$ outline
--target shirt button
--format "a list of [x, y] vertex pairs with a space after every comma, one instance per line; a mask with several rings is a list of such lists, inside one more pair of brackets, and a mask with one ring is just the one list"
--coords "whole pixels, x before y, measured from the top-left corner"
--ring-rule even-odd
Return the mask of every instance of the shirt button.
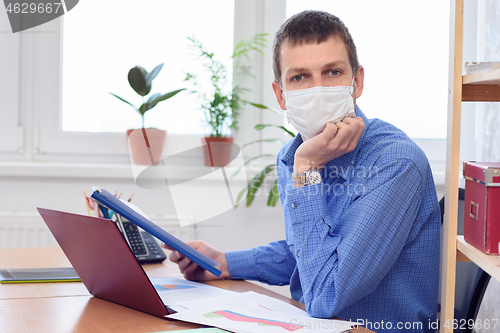
[[298, 204], [294, 202], [295, 203], [292, 203], [291, 207], [295, 209], [296, 207], [297, 209]]
[[299, 257], [300, 257], [300, 250], [297, 250], [296, 252], [296, 256]]

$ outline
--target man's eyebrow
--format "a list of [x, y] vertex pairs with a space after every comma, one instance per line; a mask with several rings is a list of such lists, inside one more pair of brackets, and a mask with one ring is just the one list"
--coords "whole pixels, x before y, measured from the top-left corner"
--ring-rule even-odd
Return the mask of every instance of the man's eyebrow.
[[[339, 60], [340, 61], [335, 61], [328, 63], [323, 66], [324, 69], [328, 68], [337, 67], [347, 67], [347, 63], [345, 61]], [[294, 73], [307, 72], [311, 70], [308, 68], [297, 67], [293, 67], [286, 70], [286, 73]]]
[[323, 66], [323, 68], [340, 67], [347, 67], [347, 63], [345, 61], [339, 60], [340, 61], [335, 61], [328, 63]]
[[310, 70], [306, 68], [294, 67], [293, 67], [288, 69], [287, 68], [286, 73], [294, 72], [292, 73], [302, 72], [306, 72]]

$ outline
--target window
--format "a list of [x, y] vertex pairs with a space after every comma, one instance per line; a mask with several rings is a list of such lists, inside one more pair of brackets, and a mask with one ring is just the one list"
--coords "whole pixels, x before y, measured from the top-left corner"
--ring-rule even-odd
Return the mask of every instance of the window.
[[365, 88], [363, 94], [357, 102], [368, 118], [379, 118], [394, 124], [413, 138], [434, 139], [444, 139], [446, 135], [446, 127], [448, 75], [449, 2], [428, 0], [415, 2], [393, 0], [379, 1], [364, 0], [348, 1], [314, 0], [307, 1], [297, 0], [287, 0], [287, 17], [307, 9], [325, 10], [337, 16], [346, 24], [356, 44], [359, 61], [365, 70]]
[[[158, 64], [165, 63], [162, 70], [153, 83], [151, 94], [158, 92], [162, 93], [188, 86], [184, 81], [185, 73], [199, 66], [187, 37], [194, 37], [199, 40], [222, 61], [228, 60], [232, 52], [233, 42], [234, 0], [219, 0], [215, 7], [213, 1], [200, 0], [180, 1], [149, 0], [140, 2], [119, 0], [107, 1], [88, 0], [82, 2], [64, 19], [62, 47], [62, 131], [67, 132], [85, 132], [124, 133], [127, 129], [141, 127], [141, 117], [133, 108], [111, 96], [108, 92], [112, 92], [138, 106], [142, 103], [140, 96], [135, 93], [129, 85], [127, 75], [129, 69], [139, 64], [149, 72]], [[170, 134], [204, 134], [203, 113], [198, 106], [196, 95], [184, 92], [160, 104], [146, 114], [145, 125], [165, 129]]]
[[[201, 40], [212, 50], [219, 53], [221, 59], [230, 57], [233, 47], [233, 41], [251, 37], [261, 29], [261, 25], [249, 24], [246, 19], [254, 20], [261, 8], [254, 2], [242, 3], [231, 0], [217, 1], [190, 0], [175, 4], [174, 8], [164, 8], [171, 2], [159, 1], [149, 1], [141, 6], [147, 6], [145, 13], [137, 9], [137, 2], [119, 2], [116, 8], [107, 8], [107, 17], [94, 13], [95, 8], [89, 8], [82, 22], [73, 22], [69, 13], [63, 20], [55, 20], [44, 25], [44, 29], [51, 29], [51, 40], [35, 43], [39, 48], [34, 62], [41, 63], [40, 74], [34, 78], [44, 100], [35, 118], [34, 127], [38, 126], [39, 146], [37, 159], [50, 160], [129, 163], [127, 141], [124, 133], [127, 126], [140, 127], [140, 116], [130, 107], [108, 94], [112, 92], [134, 103], [139, 104], [136, 94], [128, 85], [127, 76], [128, 70], [137, 64], [149, 70], [163, 61], [164, 67], [153, 84], [153, 91], [166, 92], [182, 87], [185, 71], [192, 70], [190, 62], [179, 64], [177, 60], [170, 60], [167, 53], [180, 54], [182, 61], [194, 58], [189, 53], [187, 36], [192, 35]], [[166, 149], [173, 146], [176, 151], [184, 151], [201, 144], [200, 135], [204, 130], [199, 121], [204, 114], [200, 111], [194, 115], [189, 113], [189, 99], [192, 108], [196, 95], [182, 93], [160, 104], [146, 115], [146, 126], [165, 128], [168, 132]], [[147, 61], [139, 61], [135, 44], [139, 38], [134, 31], [121, 34], [119, 24], [129, 25], [139, 17], [144, 18], [143, 22], [134, 24], [142, 29], [142, 35], [150, 34], [156, 38], [140, 45], [137, 49], [147, 49]], [[88, 25], [88, 17], [92, 17], [94, 24], [101, 26], [101, 30], [81, 28]], [[117, 68], [118, 58], [128, 58], [127, 51], [133, 61]], [[92, 38], [87, 30], [107, 35]], [[110, 52], [124, 45], [125, 49], [111, 56]], [[249, 136], [241, 142], [249, 142], [253, 134], [247, 132], [242, 136]], [[158, 25], [163, 21], [165, 26], [170, 21], [171, 26], [162, 30]], [[75, 46], [65, 54], [64, 43]], [[120, 87], [113, 89], [115, 82], [100, 83], [113, 78]], [[82, 2], [70, 13], [76, 15], [80, 6], [86, 6]], [[155, 17], [147, 12], [169, 12]], [[89, 61], [104, 62], [93, 67], [88, 65]], [[128, 35], [133, 36], [124, 41], [114, 41]], [[71, 29], [77, 31], [75, 38], [70, 35]], [[121, 18], [115, 21], [115, 16], [108, 13], [115, 13]], [[182, 26], [191, 30], [180, 31]], [[68, 25], [69, 32], [62, 29]], [[87, 125], [94, 122], [99, 125]], [[112, 44], [111, 51], [107, 46]], [[103, 74], [112, 71], [111, 75]]]
[[[77, 81], [80, 70], [73, 68], [73, 75], [63, 73], [64, 61], [69, 55], [61, 57], [63, 41], [71, 37], [64, 36], [62, 20], [54, 20], [42, 26], [45, 30], [50, 30], [50, 35], [43, 41], [34, 43], [34, 51], [30, 53], [31, 60], [40, 67], [33, 83], [39, 89], [37, 105], [41, 108], [33, 117], [34, 135], [39, 153], [34, 158], [44, 160], [59, 160], [75, 162], [124, 163], [130, 162], [124, 130], [116, 128], [114, 134], [111, 130], [95, 129], [85, 132], [82, 125], [75, 133], [76, 127], [63, 127], [64, 118], [69, 116], [78, 105], [87, 103], [84, 112], [76, 116], [77, 123], [85, 123], [92, 113], [99, 115], [96, 123], [109, 123], [113, 121], [109, 119], [101, 120], [105, 117], [102, 105], [86, 102], [93, 97], [92, 88], [84, 85], [77, 88], [69, 88], [70, 80]], [[233, 46], [233, 39], [237, 41], [250, 38], [257, 33], [275, 31], [274, 26], [269, 30], [266, 20], [276, 20], [276, 15], [272, 18], [264, 18], [262, 13], [271, 7], [271, 11], [284, 13], [284, 4], [237, 1], [190, 1], [182, 1], [182, 6], [187, 6], [185, 10], [180, 9], [181, 4], [176, 3], [174, 11], [190, 27], [199, 22], [202, 29], [197, 37], [208, 45], [209, 41], [213, 39], [215, 45], [224, 45], [220, 54], [230, 56]], [[166, 51], [158, 53], [148, 64], [138, 60], [116, 71], [120, 77], [117, 82], [123, 87], [115, 90], [110, 83], [101, 89], [101, 96], [110, 102], [111, 113], [120, 111], [118, 118], [125, 118], [125, 114], [130, 115], [130, 122], [140, 125], [140, 119], [134, 110], [109, 95], [108, 91], [118, 94], [134, 103], [135, 92], [129, 87], [126, 76], [130, 67], [139, 64], [150, 70], [161, 62], [165, 62], [165, 66], [153, 84], [153, 89], [165, 92], [172, 90], [183, 84], [184, 75], [183, 70], [191, 70], [177, 65], [177, 78], [170, 78], [168, 59], [162, 58]], [[200, 145], [200, 136], [188, 133], [200, 133], [200, 126], [197, 130], [193, 124], [199, 122], [184, 111], [186, 104], [182, 99], [181, 94], [163, 103], [146, 115], [146, 126], [157, 125], [154, 117], [172, 117], [178, 115], [188, 120], [184, 131], [177, 121], [166, 118], [157, 122], [165, 124], [168, 134], [164, 153], [172, 155], [171, 151], [165, 152], [173, 147], [175, 152], [184, 151]], [[244, 112], [239, 122], [246, 125], [237, 134], [237, 141], [245, 143], [255, 139], [256, 134], [253, 125], [259, 122], [259, 111]], [[260, 102], [262, 93], [260, 79], [263, 75], [263, 65], [268, 60], [255, 59], [255, 76], [251, 77], [250, 89], [243, 97], [249, 100]], [[106, 60], [106, 52], [96, 40], [97, 47], [90, 40], [87, 51], [75, 39], [68, 42], [79, 44], [74, 55], [75, 59], [82, 59], [77, 53], [81, 52], [83, 56], [82, 64], [88, 59], [100, 54]], [[161, 44], [167, 44], [167, 38], [179, 37], [181, 43], [180, 48], [186, 49], [188, 44], [187, 32], [179, 32], [177, 27], [173, 27], [167, 32], [145, 31], [156, 36]], [[104, 38], [109, 43], [113, 43], [114, 34], [119, 35], [114, 29], [114, 15], [108, 15], [107, 24], [103, 29], [103, 33], [114, 32]], [[212, 27], [217, 27], [216, 21], [223, 21], [227, 19], [231, 22], [231, 28], [223, 28], [230, 31], [211, 31]], [[97, 70], [89, 69], [96, 83], [106, 77]], [[82, 3], [64, 17], [66, 26], [72, 18], [70, 14], [76, 14]], [[124, 3], [128, 9], [137, 7], [137, 2]], [[65, 89], [68, 94], [73, 94], [75, 102], [63, 96]], [[124, 15], [121, 1], [115, 13]], [[232, 36], [229, 42], [222, 40], [223, 36]], [[137, 17], [129, 12], [127, 18], [132, 20]], [[194, 12], [203, 13], [198, 16], [194, 15], [192, 8], [198, 8]], [[68, 103], [73, 103], [68, 112], [65, 116]], [[96, 15], [95, 24], [99, 23], [100, 15]], [[153, 25], [146, 22], [142, 25], [149, 27]], [[86, 19], [84, 26], [88, 25], [88, 15]], [[180, 107], [176, 108], [174, 103], [180, 103]], [[165, 88], [160, 84], [164, 79]], [[152, 12], [159, 8], [150, 8]], [[162, 4], [171, 2], [158, 1]], [[130, 125], [124, 124], [123, 129]], [[162, 112], [161, 107], [167, 108]], [[172, 52], [180, 52], [176, 49]]]

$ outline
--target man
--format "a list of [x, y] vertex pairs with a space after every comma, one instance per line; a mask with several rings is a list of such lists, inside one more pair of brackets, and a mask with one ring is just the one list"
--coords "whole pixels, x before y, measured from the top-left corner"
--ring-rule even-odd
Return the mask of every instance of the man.
[[[364, 70], [358, 63], [355, 46], [347, 29], [337, 17], [324, 12], [306, 11], [292, 17], [284, 23], [276, 35], [274, 43], [274, 64], [275, 80], [272, 85], [278, 102], [295, 128], [301, 133], [282, 148], [277, 158], [278, 183], [285, 216], [286, 239], [253, 249], [223, 253], [202, 242], [192, 242], [192, 246], [221, 263], [222, 278], [240, 278], [257, 280], [271, 284], [290, 284], [292, 298], [304, 303], [308, 313], [315, 317], [328, 318], [335, 317], [355, 321], [378, 332], [411, 331], [417, 332], [430, 331], [430, 324], [435, 320], [439, 277], [440, 214], [431, 170], [425, 155], [402, 131], [378, 119], [369, 120], [355, 103], [363, 92]], [[169, 258], [177, 263], [187, 279], [206, 280], [216, 278], [174, 251]]]

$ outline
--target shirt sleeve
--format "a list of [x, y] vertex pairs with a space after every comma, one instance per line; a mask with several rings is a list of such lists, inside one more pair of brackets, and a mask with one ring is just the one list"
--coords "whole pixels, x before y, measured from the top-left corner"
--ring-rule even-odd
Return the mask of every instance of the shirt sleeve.
[[[397, 260], [405, 244], [410, 237], [421, 202], [421, 175], [413, 162], [405, 159], [397, 159], [380, 167], [379, 172], [364, 185], [364, 193], [355, 199], [339, 218], [333, 221], [328, 209], [325, 191], [328, 185], [320, 184], [301, 187], [289, 191], [287, 206], [291, 219], [295, 253], [305, 305], [308, 313], [314, 317], [331, 318], [354, 302], [373, 292]], [[342, 232], [338, 233], [341, 225]]]
[[252, 249], [226, 252], [226, 258], [230, 275], [233, 279], [237, 278], [255, 280], [273, 285], [282, 285], [289, 284], [290, 279], [296, 264], [295, 259], [289, 250], [286, 242], [284, 240], [273, 242], [266, 246], [262, 246]]

